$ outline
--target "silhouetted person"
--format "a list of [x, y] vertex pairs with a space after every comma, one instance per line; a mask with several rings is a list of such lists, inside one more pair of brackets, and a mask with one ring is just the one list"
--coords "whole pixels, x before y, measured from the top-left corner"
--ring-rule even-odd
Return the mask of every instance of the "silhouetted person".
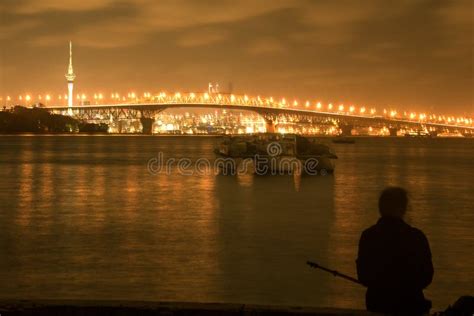
[[423, 291], [431, 282], [433, 277], [433, 268], [429, 244], [427, 239], [422, 231], [411, 226], [404, 222], [403, 217], [407, 209], [408, 201], [408, 195], [404, 189], [397, 187], [388, 187], [381, 194], [379, 201], [379, 211], [381, 216], [377, 223], [364, 231], [360, 237], [357, 265], [358, 280], [368, 287], [366, 294], [366, 306], [369, 311], [400, 314], [420, 314], [428, 312], [432, 303], [424, 298]]

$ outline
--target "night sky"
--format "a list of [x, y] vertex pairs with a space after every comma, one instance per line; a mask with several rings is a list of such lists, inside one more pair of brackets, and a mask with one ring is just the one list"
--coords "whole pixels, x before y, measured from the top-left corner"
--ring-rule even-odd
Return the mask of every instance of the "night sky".
[[0, 94], [13, 96], [24, 93], [65, 93], [69, 40], [73, 41], [74, 66], [77, 93], [145, 91], [204, 91], [209, 81], [219, 82], [223, 91], [233, 87], [233, 92], [305, 100], [383, 107], [394, 107], [419, 111], [473, 115], [473, 1], [447, 1], [401, 0], [397, 1], [366, 0], [362, 1], [228, 0], [1, 0], [0, 43]]

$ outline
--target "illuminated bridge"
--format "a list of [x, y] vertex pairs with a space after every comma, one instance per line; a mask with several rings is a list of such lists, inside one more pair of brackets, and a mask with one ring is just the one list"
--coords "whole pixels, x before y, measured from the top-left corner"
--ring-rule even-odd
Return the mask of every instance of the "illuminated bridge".
[[445, 132], [462, 134], [472, 136], [474, 132], [474, 127], [472, 119], [410, 113], [399, 113], [394, 110], [386, 111], [381, 115], [377, 114], [375, 109], [357, 108], [353, 106], [336, 105], [328, 104], [324, 106], [320, 103], [312, 104], [309, 101], [302, 103], [296, 101], [290, 102], [284, 99], [276, 100], [272, 98], [252, 97], [245, 95], [239, 95], [215, 93], [189, 93], [185, 94], [177, 93], [169, 95], [164, 92], [157, 95], [146, 94], [143, 98], [116, 98], [112, 94], [112, 100], [106, 104], [88, 104], [70, 107], [64, 106], [51, 106], [45, 107], [50, 111], [57, 114], [70, 115], [80, 120], [92, 122], [108, 122], [124, 120], [140, 120], [142, 124], [144, 133], [151, 133], [151, 127], [157, 114], [167, 109], [176, 108], [205, 108], [252, 111], [259, 114], [265, 121], [268, 132], [272, 132], [278, 124], [289, 121], [299, 124], [328, 125], [336, 126], [342, 134], [349, 135], [352, 129], [363, 128], [386, 128], [390, 131], [390, 135], [396, 135], [398, 130], [426, 131], [434, 135]]

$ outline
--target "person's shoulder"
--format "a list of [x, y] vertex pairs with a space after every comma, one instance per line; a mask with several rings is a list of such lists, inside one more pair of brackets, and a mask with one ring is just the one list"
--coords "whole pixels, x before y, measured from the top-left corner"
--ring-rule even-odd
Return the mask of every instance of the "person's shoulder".
[[412, 226], [408, 226], [410, 227], [410, 230], [414, 238], [424, 241], [427, 240], [426, 236], [422, 230]]
[[414, 235], [423, 236], [424, 236], [424, 234], [422, 230], [413, 226], [412, 226], [407, 223], [405, 223], [409, 228], [409, 229]]
[[366, 237], [371, 235], [374, 234], [377, 229], [377, 225], [376, 224], [369, 227], [362, 231], [361, 237]]

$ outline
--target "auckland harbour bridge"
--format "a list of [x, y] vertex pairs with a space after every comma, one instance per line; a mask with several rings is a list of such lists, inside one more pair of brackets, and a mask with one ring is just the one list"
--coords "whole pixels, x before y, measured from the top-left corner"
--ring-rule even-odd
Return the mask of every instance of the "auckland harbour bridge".
[[[169, 94], [162, 92], [158, 94], [144, 93], [143, 97], [139, 97], [134, 93], [129, 93], [127, 98], [114, 93], [106, 103], [101, 95], [94, 97], [94, 104], [85, 101], [85, 95], [78, 96], [80, 104], [74, 106], [74, 96], [73, 92], [75, 75], [72, 62], [72, 43], [69, 42], [69, 62], [66, 75], [68, 86], [68, 95], [61, 100], [67, 100], [67, 105], [59, 106], [47, 104], [46, 109], [57, 114], [69, 115], [79, 120], [96, 123], [115, 123], [128, 120], [140, 120], [142, 132], [148, 134], [152, 133], [154, 123], [158, 114], [166, 109], [179, 108], [207, 108], [231, 110], [250, 111], [256, 113], [264, 119], [267, 132], [274, 132], [276, 127], [281, 123], [290, 122], [294, 124], [326, 127], [330, 126], [336, 127], [342, 135], [350, 135], [353, 130], [367, 129], [387, 129], [390, 135], [396, 136], [398, 131], [404, 130], [427, 133], [434, 135], [441, 133], [452, 133], [470, 136], [474, 135], [474, 126], [471, 118], [457, 118], [431, 114], [401, 113], [394, 110], [384, 111], [383, 115], [378, 115], [374, 108], [368, 109], [361, 107], [328, 104], [323, 106], [320, 102], [312, 104], [308, 101], [302, 103], [269, 97], [251, 97], [247, 95], [236, 95], [228, 93], [220, 93], [217, 85], [209, 84], [208, 91], [203, 93], [179, 93]], [[45, 100], [51, 100], [48, 95]]]
[[440, 117], [421, 115], [404, 117], [393, 111], [381, 116], [374, 113], [374, 109], [356, 108], [352, 106], [345, 108], [344, 105], [333, 106], [329, 104], [323, 107], [320, 103], [312, 104], [308, 102], [300, 104], [296, 101], [289, 102], [284, 99], [276, 100], [272, 98], [254, 97], [243, 95], [226, 94], [209, 91], [204, 93], [179, 93], [170, 94], [162, 93], [155, 95], [147, 94], [142, 98], [137, 98], [124, 102], [119, 100], [102, 104], [71, 106], [48, 106], [47, 109], [54, 113], [72, 116], [80, 120], [92, 122], [110, 122], [124, 120], [140, 120], [143, 128], [143, 133], [151, 133], [153, 123], [157, 114], [167, 109], [180, 108], [205, 108], [250, 111], [258, 114], [265, 120], [267, 132], [272, 132], [279, 123], [291, 121], [296, 124], [329, 125], [337, 126], [343, 135], [349, 135], [353, 129], [364, 128], [387, 128], [393, 136], [400, 130], [426, 131], [434, 135], [444, 132], [458, 133], [470, 136], [474, 135], [474, 127], [470, 121], [464, 122], [455, 121], [451, 123]]

